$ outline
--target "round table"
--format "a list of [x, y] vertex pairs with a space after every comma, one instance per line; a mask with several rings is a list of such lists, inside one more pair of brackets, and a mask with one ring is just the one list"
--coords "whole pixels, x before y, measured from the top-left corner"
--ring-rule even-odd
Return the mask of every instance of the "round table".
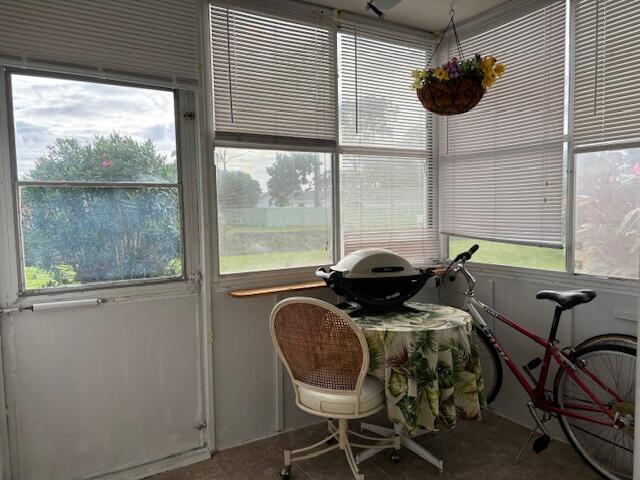
[[414, 302], [408, 302], [394, 310], [371, 313], [361, 313], [347, 310], [357, 325], [364, 330], [370, 353], [369, 373], [384, 382], [389, 419], [400, 426], [412, 437], [419, 429], [436, 430], [441, 426], [454, 427], [457, 417], [475, 420], [480, 419], [481, 409], [485, 403], [478, 351], [471, 345], [472, 318], [467, 312], [447, 306]]

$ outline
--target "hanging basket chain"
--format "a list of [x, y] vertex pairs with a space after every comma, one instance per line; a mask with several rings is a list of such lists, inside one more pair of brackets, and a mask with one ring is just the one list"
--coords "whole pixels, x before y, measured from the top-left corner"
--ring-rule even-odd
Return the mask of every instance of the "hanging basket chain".
[[[450, 11], [450, 19], [444, 31], [440, 37], [424, 69], [417, 69], [412, 72], [413, 80], [413, 86], [420, 101], [425, 108], [431, 112], [440, 115], [454, 115], [467, 112], [477, 105], [485, 93], [505, 71], [504, 64], [496, 64], [496, 60], [493, 56], [481, 57], [479, 53], [469, 59], [465, 59], [461, 43], [454, 20], [455, 12], [452, 4]], [[432, 64], [433, 60], [440, 48], [444, 39], [451, 31], [455, 40], [458, 58], [452, 58], [440, 67], [434, 68]]]
[[463, 51], [459, 37], [457, 31], [454, 20], [455, 10], [451, 6], [450, 13], [450, 19], [435, 48], [432, 53], [432, 54], [427, 63], [427, 66], [430, 65], [435, 55], [438, 51], [443, 39], [445, 38], [450, 28], [452, 28], [454, 35], [458, 52], [460, 57], [459, 60], [464, 59]]

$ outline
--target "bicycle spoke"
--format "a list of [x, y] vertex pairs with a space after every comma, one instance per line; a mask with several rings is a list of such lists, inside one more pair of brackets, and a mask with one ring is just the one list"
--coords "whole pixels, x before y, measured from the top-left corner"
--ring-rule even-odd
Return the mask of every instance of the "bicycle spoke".
[[578, 359], [586, 361], [586, 368], [576, 372], [577, 378], [589, 388], [595, 398], [613, 412], [625, 416], [621, 419], [626, 425], [619, 428], [596, 423], [597, 419], [602, 420], [606, 412], [598, 412], [599, 406], [572, 377], [565, 373], [561, 373], [561, 379], [556, 388], [556, 396], [559, 407], [566, 411], [581, 415], [586, 418], [559, 416], [569, 439], [591, 465], [610, 479], [631, 479], [633, 456], [633, 437], [629, 432], [633, 417], [633, 397], [635, 393], [635, 357], [629, 348], [606, 345], [581, 354]]

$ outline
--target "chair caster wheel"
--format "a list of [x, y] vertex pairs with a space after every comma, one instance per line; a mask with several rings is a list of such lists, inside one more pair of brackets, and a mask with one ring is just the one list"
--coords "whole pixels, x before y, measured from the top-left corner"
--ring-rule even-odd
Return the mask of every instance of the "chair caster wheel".
[[284, 467], [280, 472], [280, 480], [289, 480], [289, 479], [291, 475], [291, 468], [289, 465], [288, 467]]
[[391, 454], [390, 458], [392, 463], [395, 464], [399, 464], [400, 462], [400, 454], [395, 452]]

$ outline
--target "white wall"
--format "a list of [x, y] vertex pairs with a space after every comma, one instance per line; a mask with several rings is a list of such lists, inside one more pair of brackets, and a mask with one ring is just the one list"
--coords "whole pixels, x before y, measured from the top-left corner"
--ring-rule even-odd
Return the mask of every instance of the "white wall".
[[84, 478], [158, 460], [179, 453], [195, 450], [204, 445], [203, 434], [194, 427], [203, 419], [200, 371], [197, 293], [123, 303], [109, 303], [91, 308], [71, 309], [43, 313], [23, 312], [4, 317], [2, 322], [4, 362], [14, 478], [37, 480]]
[[[219, 450], [276, 433], [278, 428], [291, 429], [319, 421], [297, 409], [293, 402], [293, 394], [287, 377], [284, 382], [283, 405], [278, 405], [277, 381], [278, 377], [277, 364], [268, 329], [269, 312], [279, 298], [275, 295], [245, 299], [231, 298], [221, 290], [215, 297], [216, 309], [214, 319], [214, 365], [216, 444]], [[557, 274], [544, 277], [502, 272], [498, 274], [471, 266], [471, 270], [477, 273], [477, 295], [481, 299], [543, 337], [548, 335], [554, 308], [552, 302], [535, 299], [535, 294], [542, 289], [594, 288], [599, 294], [590, 305], [579, 306], [564, 314], [559, 331], [559, 337], [563, 345], [575, 344], [593, 335], [612, 332], [636, 334], [637, 321], [615, 318], [623, 312], [624, 316], [637, 318], [638, 292], [631, 287], [625, 290], [597, 283], [585, 278]], [[531, 420], [526, 407], [527, 397], [505, 366], [503, 388], [492, 408], [498, 413], [526, 425], [531, 425]], [[542, 354], [539, 347], [504, 325], [495, 325], [496, 335], [520, 365]], [[440, 303], [435, 289], [426, 286], [413, 300]], [[317, 297], [335, 303], [335, 297], [329, 289], [304, 291], [299, 294]], [[442, 298], [449, 303], [459, 304], [460, 298], [443, 290]], [[454, 288], [463, 291], [463, 285], [459, 280]], [[551, 428], [554, 433], [560, 435], [559, 428]], [[278, 425], [278, 412], [284, 417]]]

